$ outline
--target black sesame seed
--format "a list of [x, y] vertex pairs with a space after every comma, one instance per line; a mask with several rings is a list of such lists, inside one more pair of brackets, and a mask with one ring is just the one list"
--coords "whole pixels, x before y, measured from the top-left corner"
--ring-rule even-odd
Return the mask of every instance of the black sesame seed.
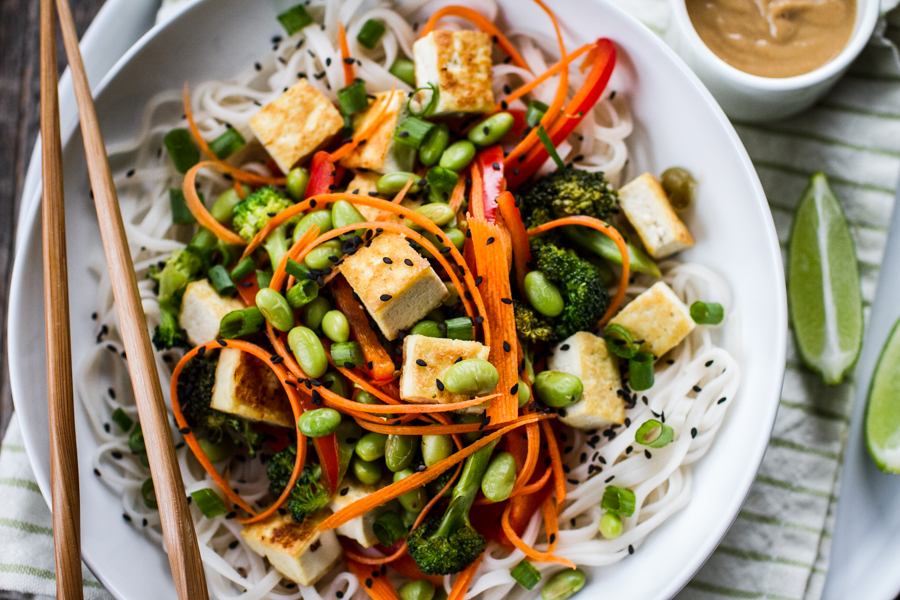
[[510, 298], [501, 298], [501, 302], [507, 305], [509, 305], [513, 304], [513, 300]]
[[427, 362], [422, 359], [416, 359], [416, 364], [421, 367], [427, 367]]
[[518, 390], [518, 383], [517, 383], [513, 385], [510, 390], [510, 394], [513, 395], [517, 394]]
[[388, 257], [385, 257], [382, 259], [384, 263], [390, 265], [392, 264], [392, 260]]
[[480, 425], [479, 426], [479, 431], [483, 430], [484, 428], [490, 424], [491, 418], [489, 415], [482, 420]]
[[495, 238], [493, 237], [489, 237], [486, 242], [486, 245], [491, 245], [495, 240]]
[[562, 344], [564, 345], [560, 346], [559, 350], [564, 351], [566, 351], [570, 349], [570, 345], [568, 344]]
[[700, 393], [702, 390], [703, 389], [696, 385], [694, 385], [693, 388], [692, 388], [695, 393]]
[[634, 550], [633, 545], [629, 544], [628, 549], [629, 556], [634, 554]]
[[698, 434], [698, 432], [697, 428], [692, 428], [691, 431], [691, 436], [692, 438], [696, 438]]
[[94, 474], [98, 477], [101, 477], [101, 472], [97, 469], [96, 468], [93, 470]]
[[345, 496], [349, 491], [349, 487], [345, 487], [340, 491], [340, 495], [343, 496]]
[[383, 294], [380, 296], [380, 300], [384, 302], [388, 301], [393, 297], [389, 294]]
[[404, 264], [406, 264], [408, 266], [414, 266], [414, 264], [412, 260], [408, 258], [406, 259], [404, 259]]
[[111, 429], [110, 424], [108, 423], [104, 423], [103, 427], [105, 431], [105, 432], [110, 433]]
[[439, 391], [444, 391], [444, 384], [438, 379], [436, 379], [435, 382], [436, 382], [436, 386]]
[[483, 133], [487, 136], [490, 132], [490, 127], [485, 125], [482, 129]]
[[191, 429], [188, 427], [184, 427], [179, 429], [179, 433], [183, 434], [181, 435], [186, 435], [191, 433]]
[[728, 399], [725, 397], [721, 397], [717, 402], [717, 404], [721, 404], [725, 402]]
[[131, 522], [132, 520], [132, 519], [128, 514], [124, 513], [123, 514], [123, 519], [128, 522]]
[[647, 450], [645, 449], [644, 453], [647, 459], [651, 459], [652, 457], [651, 453]]
[[713, 360], [710, 360], [705, 363], [706, 368], [712, 366], [714, 362]]
[[511, 346], [508, 341], [504, 341], [503, 344], [503, 348], [505, 352], [510, 352], [511, 350]]
[[605, 481], [605, 483], [609, 483], [613, 480], [615, 476], [609, 476]]
[[373, 584], [373, 580], [371, 578], [367, 578], [365, 582], [365, 586], [368, 588], [371, 588]]

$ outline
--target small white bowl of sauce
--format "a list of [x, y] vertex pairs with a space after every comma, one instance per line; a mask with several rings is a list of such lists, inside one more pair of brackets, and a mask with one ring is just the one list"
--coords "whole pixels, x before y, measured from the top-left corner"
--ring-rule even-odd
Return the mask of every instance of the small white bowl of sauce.
[[666, 35], [667, 42], [688, 64], [705, 84], [730, 118], [748, 121], [766, 121], [784, 118], [804, 110], [823, 96], [846, 70], [868, 41], [877, 23], [879, 0], [672, 0], [673, 10], [672, 21]]

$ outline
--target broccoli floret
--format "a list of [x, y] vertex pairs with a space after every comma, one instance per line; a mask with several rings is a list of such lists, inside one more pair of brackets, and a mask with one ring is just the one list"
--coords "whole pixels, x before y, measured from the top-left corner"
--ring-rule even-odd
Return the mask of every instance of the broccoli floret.
[[547, 318], [541, 315], [528, 305], [520, 301], [514, 301], [514, 316], [518, 337], [524, 341], [532, 343], [541, 342], [551, 342], [556, 341], [557, 335], [552, 322]]
[[[266, 187], [258, 190], [248, 196], [234, 207], [233, 226], [238, 235], [248, 242], [263, 228], [273, 216], [294, 204], [283, 194], [270, 187]], [[268, 252], [273, 269], [277, 265], [289, 248], [287, 240], [287, 223], [276, 229], [265, 238], [263, 245]]]
[[423, 573], [430, 575], [445, 575], [461, 572], [482, 553], [486, 545], [484, 537], [472, 528], [469, 519], [469, 513], [497, 441], [488, 444], [468, 457], [458, 483], [454, 488], [451, 500], [443, 519], [428, 518], [408, 535], [407, 544], [409, 553]]
[[580, 215], [604, 219], [617, 210], [618, 200], [617, 192], [612, 188], [602, 172], [589, 172], [566, 166], [541, 178], [518, 195], [523, 216], [530, 228], [557, 218]]
[[[286, 508], [290, 511], [295, 522], [300, 523], [308, 516], [324, 508], [332, 498], [326, 488], [320, 482], [323, 473], [319, 465], [307, 465], [296, 482], [286, 503]], [[280, 496], [289, 482], [296, 458], [296, 446], [292, 445], [277, 453], [270, 460], [267, 471], [270, 480], [269, 492], [276, 496]]]
[[162, 323], [154, 331], [153, 342], [157, 350], [161, 350], [188, 346], [185, 334], [178, 324], [178, 316], [184, 291], [189, 283], [204, 276], [207, 266], [207, 260], [199, 250], [190, 245], [182, 249], [175, 251], [166, 261], [162, 269], [152, 269], [148, 275], [158, 283], [158, 296]]

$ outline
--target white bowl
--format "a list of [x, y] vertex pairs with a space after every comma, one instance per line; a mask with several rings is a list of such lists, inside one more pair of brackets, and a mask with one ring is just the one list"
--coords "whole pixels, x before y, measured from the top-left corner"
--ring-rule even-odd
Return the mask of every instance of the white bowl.
[[[724, 114], [696, 77], [655, 35], [613, 5], [587, 0], [565, 0], [554, 7], [574, 37], [585, 39], [608, 36], [617, 42], [618, 64], [609, 89], [626, 96], [635, 116], [635, 132], [629, 139], [632, 175], [682, 164], [700, 179], [699, 198], [687, 221], [699, 243], [683, 259], [707, 265], [726, 279], [734, 293], [741, 331], [740, 357], [742, 386], [710, 451], [696, 466], [693, 497], [688, 506], [651, 534], [635, 555], [613, 566], [589, 570], [589, 584], [580, 597], [628, 598], [632, 600], [661, 600], [673, 597], [710, 555], [734, 519], [754, 479], [771, 432], [782, 384], [787, 326], [785, 293], [780, 249], [765, 197], [749, 158]], [[144, 102], [159, 91], [235, 74], [270, 52], [270, 38], [281, 33], [272, 3], [241, 0], [201, 0], [172, 22], [147, 34], [117, 65], [97, 90], [97, 109], [108, 143], [127, 139], [136, 131]], [[83, 555], [88, 565], [116, 598], [132, 600], [175, 598], [167, 560], [160, 548], [123, 520], [120, 500], [92, 472], [91, 456], [97, 446], [79, 401], [75, 404], [81, 483]], [[23, 221], [14, 269], [8, 326], [11, 388], [38, 483], [49, 501], [50, 478], [48, 441], [39, 208], [35, 204]], [[64, 158], [73, 351], [76, 368], [92, 345], [96, 333], [90, 317], [96, 300], [87, 265], [103, 257], [79, 133], [65, 143]], [[551, 34], [546, 18], [536, 6], [516, 0], [501, 0], [500, 26], [536, 27]]]
[[665, 40], [687, 63], [704, 83], [728, 116], [733, 119], [758, 122], [786, 118], [802, 111], [824, 96], [843, 74], [862, 50], [872, 35], [879, 13], [879, 0], [858, 0], [855, 26], [848, 43], [839, 55], [824, 65], [808, 73], [786, 78], [770, 78], [749, 74], [730, 65], [717, 56], [702, 40], [694, 28], [687, 11], [685, 0], [671, 0], [672, 16]]

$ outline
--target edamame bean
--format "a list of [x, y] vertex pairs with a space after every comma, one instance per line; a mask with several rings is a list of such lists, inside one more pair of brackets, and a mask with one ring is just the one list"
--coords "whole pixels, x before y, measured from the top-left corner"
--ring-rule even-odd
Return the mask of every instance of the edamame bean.
[[319, 378], [326, 373], [328, 366], [327, 356], [320, 340], [312, 330], [306, 327], [299, 326], [292, 329], [288, 335], [288, 344], [303, 372], [310, 378]]
[[449, 126], [445, 123], [439, 123], [428, 132], [425, 137], [419, 150], [419, 159], [422, 164], [429, 167], [437, 164], [441, 156], [446, 149], [449, 143], [450, 135]]
[[516, 471], [516, 461], [512, 454], [506, 452], [502, 452], [493, 458], [486, 471], [481, 482], [481, 488], [486, 498], [494, 502], [500, 502], [506, 500], [509, 496], [514, 486], [517, 474]]
[[339, 373], [332, 371], [328, 371], [319, 379], [323, 387], [328, 390], [343, 398], [350, 398], [350, 386], [346, 379]]
[[442, 154], [439, 162], [439, 166], [459, 173], [469, 165], [475, 157], [476, 149], [473, 143], [467, 140], [462, 140], [456, 142], [448, 147]]
[[457, 250], [462, 251], [463, 247], [465, 243], [465, 234], [456, 227], [448, 227], [443, 230], [451, 242], [456, 248]]
[[352, 466], [354, 474], [361, 483], [365, 485], [374, 485], [379, 482], [382, 476], [382, 468], [380, 462], [373, 462], [364, 460], [356, 456], [352, 462]]
[[435, 586], [430, 582], [426, 580], [415, 580], [406, 583], [399, 589], [399, 593], [401, 600], [433, 600], [435, 593]]
[[305, 325], [311, 329], [319, 329], [326, 313], [331, 310], [331, 305], [327, 299], [322, 296], [318, 296], [317, 298], [302, 307], [300, 315], [301, 319]]
[[321, 326], [324, 333], [329, 339], [336, 343], [340, 343], [348, 341], [349, 337], [349, 323], [345, 315], [341, 312], [337, 310], [331, 310], [326, 313], [322, 320]]
[[388, 436], [385, 434], [374, 432], [367, 432], [358, 442], [355, 449], [357, 456], [367, 461], [374, 461], [385, 456], [385, 449]]
[[210, 208], [210, 213], [215, 219], [221, 223], [231, 223], [233, 216], [233, 209], [242, 199], [234, 188], [230, 188], [218, 196], [218, 197]]
[[490, 146], [499, 142], [511, 129], [514, 123], [514, 118], [509, 112], [499, 112], [489, 117], [472, 127], [468, 134], [468, 138], [472, 143], [482, 147]]
[[210, 439], [206, 438], [200, 439], [198, 443], [200, 447], [212, 463], [220, 462], [232, 456], [235, 448], [233, 441], [227, 436], [223, 436], [221, 442], [217, 444], [213, 443]]
[[[453, 221], [456, 215], [455, 211], [447, 204], [442, 202], [435, 202], [418, 207], [415, 212], [430, 220], [439, 227], [442, 227]], [[405, 222], [405, 226], [417, 231], [421, 231], [423, 229], [408, 218]]]
[[298, 418], [298, 427], [301, 433], [308, 437], [313, 438], [323, 437], [335, 432], [340, 424], [341, 420], [341, 416], [339, 412], [331, 408], [320, 408], [305, 412]]
[[[468, 424], [479, 423], [484, 419], [483, 414], [475, 413], [463, 413], [455, 415], [454, 419], [457, 424]], [[461, 437], [467, 444], [476, 441], [482, 437], [482, 431], [473, 431], [461, 434]]]
[[660, 181], [670, 203], [675, 210], [680, 211], [688, 208], [693, 201], [696, 195], [696, 181], [689, 171], [680, 167], [672, 167], [663, 172]]
[[329, 240], [320, 244], [311, 250], [304, 259], [304, 263], [311, 269], [321, 270], [332, 267], [335, 260], [339, 258], [343, 254], [339, 240]]
[[540, 271], [535, 270], [528, 273], [525, 278], [524, 282], [525, 294], [529, 302], [534, 309], [544, 315], [551, 317], [555, 317], [562, 313], [564, 306], [564, 301], [557, 287]]
[[439, 329], [437, 322], [430, 320], [422, 320], [417, 323], [410, 329], [409, 334], [412, 335], [421, 335], [434, 338], [444, 338], [444, 332]]
[[347, 201], [343, 200], [339, 200], [332, 205], [332, 221], [335, 228], [339, 228], [360, 223], [366, 222], [365, 218], [354, 205]]
[[623, 524], [620, 516], [613, 513], [607, 512], [602, 515], [599, 526], [599, 531], [604, 538], [611, 540], [621, 536], [623, 529]]
[[454, 283], [445, 283], [446, 287], [450, 295], [444, 300], [443, 299], [442, 305], [446, 307], [451, 307], [456, 304], [460, 301], [460, 295]]
[[579, 591], [584, 587], [587, 578], [581, 569], [567, 569], [556, 574], [543, 586], [541, 593], [542, 600], [566, 600]]
[[534, 393], [545, 405], [555, 408], [564, 408], [578, 401], [583, 393], [583, 384], [579, 378], [571, 374], [552, 371], [543, 371], [537, 375], [534, 385]]
[[310, 179], [308, 170], [302, 167], [298, 167], [291, 170], [287, 176], [286, 185], [289, 195], [296, 201], [303, 199], [307, 187]]
[[409, 467], [416, 454], [418, 441], [417, 436], [392, 435], [389, 435], [385, 445], [384, 457], [386, 465], [390, 471], [397, 473]]
[[[420, 487], [403, 494], [397, 498], [404, 509], [417, 514], [421, 512], [427, 502], [427, 495], [424, 488]], [[407, 468], [394, 473], [393, 482], [396, 483], [414, 474], [412, 470]]]
[[314, 225], [318, 226], [320, 235], [333, 229], [332, 217], [330, 211], [322, 209], [311, 212], [302, 218], [296, 226], [293, 233], [293, 242], [297, 243], [306, 232]]
[[430, 467], [435, 464], [447, 458], [453, 453], [454, 447], [452, 439], [449, 435], [444, 435], [440, 434], [434, 435], [428, 434], [421, 437], [421, 447], [422, 457], [426, 467]]
[[525, 383], [522, 379], [518, 379], [518, 388], [517, 392], [518, 398], [518, 407], [520, 408], [525, 406], [529, 401], [531, 397], [531, 392], [529, 387]]
[[443, 383], [446, 390], [451, 393], [472, 396], [477, 396], [490, 393], [495, 389], [499, 380], [499, 374], [496, 368], [489, 361], [478, 359], [468, 359], [456, 363], [447, 370], [444, 376]]
[[277, 329], [283, 332], [290, 331], [294, 324], [294, 316], [289, 304], [285, 298], [275, 290], [266, 287], [259, 290], [255, 298], [256, 304], [263, 316]]
[[409, 172], [398, 171], [381, 176], [376, 183], [377, 190], [380, 194], [389, 195], [395, 195], [400, 192], [411, 178], [414, 182], [409, 191], [411, 193], [419, 193], [421, 189], [418, 176]]

